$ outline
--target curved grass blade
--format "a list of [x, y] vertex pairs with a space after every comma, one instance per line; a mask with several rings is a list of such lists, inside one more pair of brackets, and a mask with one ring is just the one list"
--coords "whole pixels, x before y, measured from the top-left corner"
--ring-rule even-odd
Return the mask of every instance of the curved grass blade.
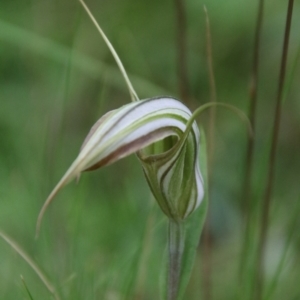
[[20, 256], [32, 269], [37, 275], [43, 283], [48, 290], [53, 296], [56, 300], [60, 300], [60, 298], [56, 291], [55, 287], [53, 285], [39, 267], [30, 257], [19, 245], [4, 233], [5, 232], [0, 231], [0, 237], [17, 252]]
[[107, 45], [115, 60], [124, 78], [129, 90], [131, 97], [132, 101], [136, 101], [139, 100], [139, 99], [132, 85], [124, 67], [117, 53], [107, 37], [98, 23], [87, 6], [83, 0], [79, 0], [99, 32]]

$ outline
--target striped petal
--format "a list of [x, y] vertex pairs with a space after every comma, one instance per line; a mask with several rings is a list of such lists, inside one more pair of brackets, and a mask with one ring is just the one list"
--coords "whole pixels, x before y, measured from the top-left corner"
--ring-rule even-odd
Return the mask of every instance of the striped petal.
[[184, 219], [190, 215], [200, 204], [204, 194], [203, 185], [203, 180], [200, 172], [198, 156], [199, 152], [199, 132], [197, 126], [186, 135], [185, 141], [176, 143], [170, 150], [162, 154], [146, 155], [141, 150], [137, 153], [142, 163], [145, 175], [152, 192], [164, 213], [171, 218], [178, 221]]
[[165, 214], [174, 219], [185, 219], [200, 203], [203, 196], [203, 185], [198, 163], [199, 143], [199, 132], [196, 122], [191, 126], [191, 130], [187, 130], [187, 124], [191, 116], [190, 110], [179, 101], [170, 97], [161, 97], [143, 100], [128, 104], [118, 109], [109, 112], [97, 121], [86, 138], [76, 159], [61, 180], [54, 189], [46, 201], [40, 213], [38, 223], [39, 223], [48, 205], [59, 190], [82, 172], [96, 169], [112, 163], [133, 153], [137, 153], [143, 167], [149, 185], [155, 197]]

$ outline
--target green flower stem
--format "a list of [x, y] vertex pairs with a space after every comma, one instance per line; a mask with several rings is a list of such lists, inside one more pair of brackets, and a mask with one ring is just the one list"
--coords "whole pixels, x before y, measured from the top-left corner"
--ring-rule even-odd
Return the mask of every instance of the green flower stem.
[[169, 254], [168, 277], [168, 281], [167, 300], [175, 300], [177, 299], [181, 266], [182, 255], [184, 250], [184, 240], [185, 236], [184, 231], [184, 226], [183, 222], [173, 220], [169, 218], [169, 230], [168, 234], [169, 240]]

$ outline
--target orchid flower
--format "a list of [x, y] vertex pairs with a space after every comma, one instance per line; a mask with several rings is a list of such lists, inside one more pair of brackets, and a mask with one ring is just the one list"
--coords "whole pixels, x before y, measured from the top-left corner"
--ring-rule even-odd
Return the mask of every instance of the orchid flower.
[[136, 153], [143, 167], [144, 172], [152, 192], [163, 212], [170, 218], [176, 221], [182, 220], [189, 216], [200, 204], [204, 194], [203, 181], [199, 167], [199, 131], [196, 122], [189, 124], [192, 114], [188, 108], [179, 101], [170, 97], [157, 97], [130, 103], [107, 113], [99, 119], [91, 129], [82, 146], [78, 156], [49, 196], [44, 205], [39, 216], [39, 223], [47, 207], [59, 190], [74, 178], [80, 176], [81, 172], [94, 170], [113, 163], [118, 160], [131, 154]]

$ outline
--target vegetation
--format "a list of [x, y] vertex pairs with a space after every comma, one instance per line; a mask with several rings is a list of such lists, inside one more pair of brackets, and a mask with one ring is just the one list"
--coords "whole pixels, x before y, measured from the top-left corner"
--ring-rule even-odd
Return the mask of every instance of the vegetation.
[[[120, 107], [131, 100], [125, 83], [112, 55], [78, 1], [16, 1], [0, 2], [0, 237], [0, 299], [157, 299], [163, 292], [162, 284], [165, 275], [167, 219], [153, 199], [138, 160], [134, 155], [93, 172], [82, 175], [78, 184], [72, 182], [59, 193], [45, 215], [38, 240], [34, 237], [37, 217], [46, 198], [78, 154], [82, 142], [92, 125], [106, 112]], [[299, 5], [280, 1], [184, 1], [89, 1], [88, 5], [118, 53], [140, 99], [169, 95], [183, 100], [192, 111], [211, 100], [235, 106], [249, 115], [254, 134], [252, 139], [236, 117], [222, 108], [201, 115], [197, 120], [206, 133], [208, 145], [209, 191], [209, 210], [204, 235], [199, 244], [193, 270], [183, 299], [194, 300], [259, 299], [300, 299], [299, 178], [300, 117], [298, 95], [300, 43], [297, 33], [299, 26]], [[290, 30], [286, 29], [286, 20], [292, 20]], [[196, 222], [191, 214], [190, 228]], [[201, 150], [204, 154], [206, 146], [202, 141]]]

